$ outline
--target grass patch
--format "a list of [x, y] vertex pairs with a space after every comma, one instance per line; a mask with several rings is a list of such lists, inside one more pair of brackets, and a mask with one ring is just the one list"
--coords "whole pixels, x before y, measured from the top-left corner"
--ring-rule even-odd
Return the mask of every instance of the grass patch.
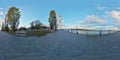
[[52, 31], [48, 30], [44, 30], [42, 31], [34, 30], [29, 30], [31, 31], [27, 31], [26, 35], [27, 33], [27, 36], [38, 36], [36, 37], [44, 36]]

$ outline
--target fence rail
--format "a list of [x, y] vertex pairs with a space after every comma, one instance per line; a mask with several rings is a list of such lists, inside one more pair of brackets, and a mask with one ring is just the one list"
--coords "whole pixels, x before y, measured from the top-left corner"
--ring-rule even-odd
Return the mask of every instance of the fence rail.
[[99, 35], [99, 36], [111, 34], [117, 32], [116, 30], [85, 30], [73, 29], [65, 29], [66, 31], [77, 34], [84, 34], [88, 36], [89, 35]]

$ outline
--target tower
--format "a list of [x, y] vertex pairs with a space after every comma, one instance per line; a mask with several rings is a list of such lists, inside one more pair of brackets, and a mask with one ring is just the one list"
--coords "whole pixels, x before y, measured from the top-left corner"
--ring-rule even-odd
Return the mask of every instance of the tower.
[[58, 29], [62, 29], [62, 16], [60, 14], [58, 17]]

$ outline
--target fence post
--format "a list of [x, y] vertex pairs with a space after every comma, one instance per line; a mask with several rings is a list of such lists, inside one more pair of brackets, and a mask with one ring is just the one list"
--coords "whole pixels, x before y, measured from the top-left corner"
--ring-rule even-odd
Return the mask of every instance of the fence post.
[[108, 29], [107, 36], [109, 34], [109, 30]]
[[77, 32], [76, 33], [78, 34], [78, 30], [76, 30]]
[[100, 29], [100, 35], [101, 37], [101, 32], [102, 32]]
[[87, 32], [87, 37], [88, 35], [88, 30]]

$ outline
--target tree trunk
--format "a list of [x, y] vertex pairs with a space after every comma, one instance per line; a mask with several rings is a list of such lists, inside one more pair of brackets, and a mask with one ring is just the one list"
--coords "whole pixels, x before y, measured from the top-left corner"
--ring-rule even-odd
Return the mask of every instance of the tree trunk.
[[12, 30], [14, 33], [16, 29], [15, 23], [13, 23]]

